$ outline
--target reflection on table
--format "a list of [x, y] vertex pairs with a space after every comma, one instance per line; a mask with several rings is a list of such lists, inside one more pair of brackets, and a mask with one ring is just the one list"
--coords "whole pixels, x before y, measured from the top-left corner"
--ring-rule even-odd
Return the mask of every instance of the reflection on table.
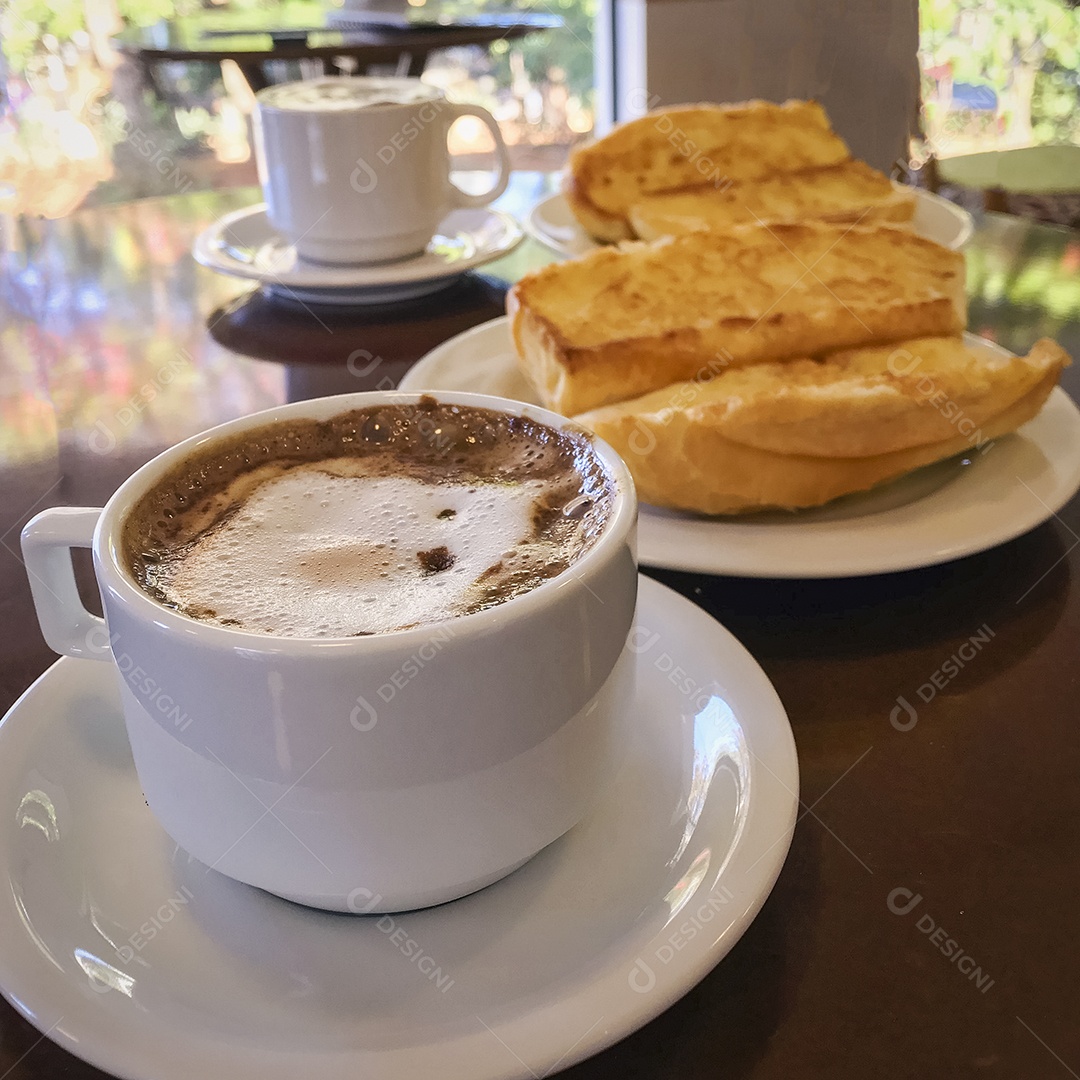
[[119, 51], [139, 61], [150, 84], [158, 86], [154, 73], [156, 65], [165, 62], [219, 62], [227, 58], [236, 61], [252, 89], [256, 91], [284, 77], [297, 77], [301, 69], [286, 69], [283, 61], [305, 62], [304, 74], [312, 74], [311, 64], [317, 65], [320, 73], [364, 74], [374, 67], [391, 66], [399, 75], [420, 76], [432, 51], [463, 46], [486, 46], [496, 41], [518, 39], [530, 33], [562, 26], [560, 17], [543, 13], [490, 14], [457, 19], [436, 19], [418, 12], [405, 17], [399, 25], [365, 22], [360, 12], [354, 25], [290, 25], [287, 16], [270, 8], [259, 12], [227, 13], [213, 12], [167, 20], [145, 27], [131, 27], [113, 40]]

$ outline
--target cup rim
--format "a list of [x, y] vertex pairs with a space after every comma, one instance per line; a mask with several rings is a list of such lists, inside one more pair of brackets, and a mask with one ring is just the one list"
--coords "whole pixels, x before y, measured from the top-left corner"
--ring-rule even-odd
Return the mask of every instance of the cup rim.
[[270, 98], [283, 87], [295, 84], [307, 86], [331, 84], [386, 83], [421, 85], [428, 91], [428, 96], [409, 102], [386, 102], [380, 103], [383, 108], [414, 108], [429, 102], [446, 100], [446, 94], [438, 87], [426, 82], [418, 76], [340, 76], [326, 75], [310, 80], [295, 80], [289, 83], [280, 83], [265, 87], [255, 93], [254, 98], [259, 109], [308, 115], [320, 115], [359, 111], [371, 107], [363, 104], [357, 104], [344, 108], [325, 109], [311, 108], [299, 109], [285, 105], [275, 104]]
[[[161, 452], [127, 478], [105, 504], [95, 529], [92, 547], [99, 587], [163, 630], [200, 639], [207, 644], [262, 653], [287, 653], [299, 650], [397, 649], [414, 639], [422, 644], [441, 628], [451, 626], [464, 632], [489, 633], [554, 601], [561, 590], [592, 573], [620, 549], [631, 534], [637, 518], [637, 499], [633, 479], [623, 460], [609, 444], [566, 417], [536, 405], [490, 395], [467, 392], [374, 390], [309, 399], [269, 408], [211, 427]], [[371, 404], [415, 404], [427, 397], [443, 404], [473, 406], [531, 418], [560, 430], [585, 433], [614, 485], [612, 511], [594, 545], [557, 576], [490, 608], [420, 624], [406, 629], [382, 631], [361, 637], [294, 637], [219, 626], [198, 620], [162, 605], [139, 586], [123, 559], [120, 541], [125, 517], [153, 483], [191, 453], [220, 438], [295, 417], [324, 419]]]

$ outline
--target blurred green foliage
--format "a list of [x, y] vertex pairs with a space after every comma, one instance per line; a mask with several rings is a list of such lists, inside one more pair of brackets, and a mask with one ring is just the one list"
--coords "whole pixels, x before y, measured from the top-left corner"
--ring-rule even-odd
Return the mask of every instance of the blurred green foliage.
[[[52, 34], [61, 44], [70, 41], [78, 34], [86, 31], [86, 14], [83, 0], [6, 0], [0, 13], [0, 40], [10, 68], [15, 73], [21, 73], [40, 48], [45, 37]], [[198, 0], [116, 0], [117, 10], [124, 19], [135, 25], [145, 26], [198, 8]]]
[[1006, 115], [1006, 122], [1030, 122], [1035, 142], [1080, 141], [1080, 9], [1063, 0], [922, 0], [920, 7], [923, 63], [950, 64], [956, 81], [990, 86], [1016, 107], [1030, 109], [1030, 118]]
[[[531, 83], [538, 85], [548, 80], [550, 69], [557, 66], [562, 71], [570, 93], [586, 103], [591, 103], [593, 94], [593, 24], [598, 0], [545, 0], [541, 3], [521, 3], [514, 6], [514, 10], [556, 15], [563, 20], [563, 28], [529, 35], [512, 43], [498, 42], [490, 49], [494, 64], [492, 72], [500, 85], [509, 84], [511, 77], [508, 59], [511, 49], [522, 54], [525, 70]], [[443, 0], [438, 5], [440, 12], [463, 16], [473, 15], [505, 7], [505, 3], [489, 0]]]

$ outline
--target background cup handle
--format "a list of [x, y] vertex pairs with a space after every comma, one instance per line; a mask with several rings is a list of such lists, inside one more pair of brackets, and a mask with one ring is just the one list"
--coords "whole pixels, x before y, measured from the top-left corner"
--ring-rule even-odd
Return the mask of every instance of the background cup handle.
[[452, 183], [454, 204], [459, 207], [477, 208], [486, 206], [506, 190], [509, 180], [511, 170], [508, 151], [495, 118], [486, 110], [479, 106], [468, 104], [450, 103], [448, 107], [451, 114], [447, 129], [461, 116], [470, 115], [476, 117], [484, 122], [494, 138], [498, 163], [498, 175], [492, 188], [487, 192], [477, 195], [466, 193]]
[[108, 636], [105, 620], [88, 612], [78, 593], [70, 549], [91, 547], [95, 528], [102, 512], [100, 508], [55, 507], [37, 514], [23, 529], [21, 539], [25, 565], [40, 626], [47, 643], [56, 653], [94, 659], [109, 659]]

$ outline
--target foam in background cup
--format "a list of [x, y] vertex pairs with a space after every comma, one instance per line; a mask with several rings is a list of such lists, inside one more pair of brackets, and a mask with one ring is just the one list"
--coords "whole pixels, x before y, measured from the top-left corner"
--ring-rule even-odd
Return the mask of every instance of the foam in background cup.
[[357, 78], [332, 78], [280, 84], [259, 92], [258, 100], [261, 104], [279, 109], [303, 111], [332, 111], [360, 109], [388, 105], [407, 105], [440, 100], [441, 95], [438, 89], [422, 82], [418, 79], [361, 77]]

